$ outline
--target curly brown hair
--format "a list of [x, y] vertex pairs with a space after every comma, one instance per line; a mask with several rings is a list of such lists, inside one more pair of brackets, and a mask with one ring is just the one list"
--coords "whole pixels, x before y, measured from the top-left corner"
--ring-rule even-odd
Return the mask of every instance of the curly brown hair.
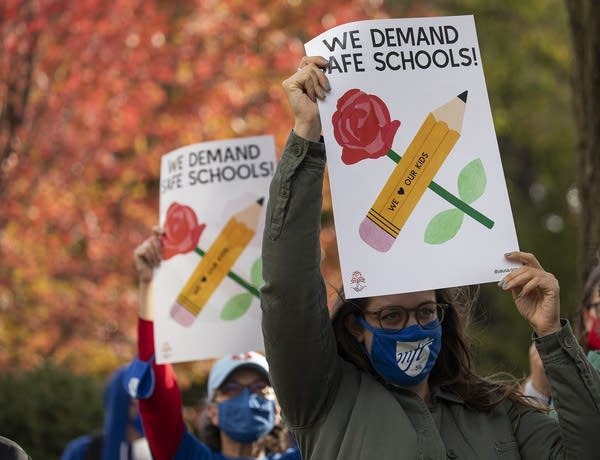
[[[442, 324], [442, 343], [439, 355], [429, 377], [429, 385], [438, 386], [461, 397], [467, 406], [477, 411], [491, 411], [502, 402], [508, 399], [522, 406], [540, 409], [521, 393], [517, 379], [508, 374], [500, 373], [487, 377], [479, 376], [475, 371], [474, 360], [467, 334], [467, 329], [471, 319], [471, 313], [478, 291], [466, 288], [451, 288], [435, 290], [437, 302], [448, 304]], [[352, 363], [358, 368], [377, 377], [377, 374], [360, 344], [347, 328], [347, 318], [357, 312], [357, 308], [363, 311], [371, 298], [346, 300], [341, 292], [337, 292], [339, 297], [332, 316], [332, 324], [337, 341], [338, 353], [344, 359]]]

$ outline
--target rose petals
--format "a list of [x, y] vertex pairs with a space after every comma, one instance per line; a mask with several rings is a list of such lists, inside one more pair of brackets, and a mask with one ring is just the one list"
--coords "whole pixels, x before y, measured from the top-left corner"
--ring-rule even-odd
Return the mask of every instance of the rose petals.
[[342, 161], [346, 164], [353, 164], [366, 158], [376, 159], [387, 154], [391, 148], [394, 137], [400, 125], [400, 121], [392, 120], [385, 102], [376, 95], [368, 94], [355, 88], [347, 91], [343, 96], [338, 99], [336, 112], [331, 116], [334, 129], [334, 136], [337, 142], [342, 148]]
[[194, 211], [191, 207], [174, 202], [168, 207], [164, 229], [164, 234], [162, 238], [163, 255], [163, 259], [166, 260], [178, 254], [183, 254], [191, 251], [195, 249], [202, 233], [206, 226], [205, 224], [199, 224], [197, 217]]

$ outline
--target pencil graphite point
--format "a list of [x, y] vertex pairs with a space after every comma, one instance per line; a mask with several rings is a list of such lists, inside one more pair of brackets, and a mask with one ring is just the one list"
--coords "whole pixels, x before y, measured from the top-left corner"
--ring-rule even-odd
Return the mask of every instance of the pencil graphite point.
[[465, 104], [467, 101], [468, 91], [466, 90], [457, 96], [457, 98], [461, 99]]

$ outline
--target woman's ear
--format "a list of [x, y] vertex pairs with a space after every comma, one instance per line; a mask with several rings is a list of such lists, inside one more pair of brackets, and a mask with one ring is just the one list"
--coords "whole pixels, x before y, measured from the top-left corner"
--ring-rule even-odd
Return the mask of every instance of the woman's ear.
[[364, 328], [359, 323], [356, 318], [354, 314], [349, 314], [344, 320], [344, 324], [346, 328], [355, 338], [359, 343], [364, 343]]

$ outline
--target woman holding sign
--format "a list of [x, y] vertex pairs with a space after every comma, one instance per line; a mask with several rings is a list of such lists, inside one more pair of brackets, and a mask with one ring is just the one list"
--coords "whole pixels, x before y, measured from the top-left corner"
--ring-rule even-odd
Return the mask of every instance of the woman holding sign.
[[594, 458], [598, 453], [595, 439], [600, 421], [600, 379], [585, 358], [567, 322], [560, 319], [559, 286], [554, 276], [543, 269], [533, 255], [521, 252], [506, 254], [506, 259], [524, 265], [503, 278], [498, 285], [511, 293], [517, 309], [533, 328], [533, 338], [550, 381], [559, 418], [555, 419], [540, 411], [511, 384], [477, 376], [466, 336], [470, 303], [463, 301], [461, 289], [444, 289], [340, 301], [330, 321], [326, 301], [326, 292], [320, 269], [319, 235], [325, 150], [320, 138], [321, 128], [317, 100], [325, 98], [330, 86], [324, 70], [329, 62], [321, 57], [304, 57], [297, 72], [283, 83], [296, 122], [289, 138], [271, 186], [263, 245], [263, 273], [265, 282], [261, 296], [265, 344], [273, 385], [289, 426], [295, 434], [305, 460], [317, 459], [482, 458]]
[[150, 285], [154, 269], [161, 263], [163, 251], [161, 241], [162, 231], [156, 227], [152, 236], [135, 249], [134, 258], [140, 284], [140, 305], [138, 325], [138, 356], [130, 366], [125, 379], [127, 388], [131, 395], [139, 399], [139, 408], [146, 437], [155, 460], [223, 460], [233, 458], [258, 458], [270, 460], [301, 460], [297, 448], [286, 449], [290, 440], [287, 430], [281, 429], [278, 406], [269, 380], [268, 365], [264, 356], [252, 351], [222, 358], [213, 365], [208, 378], [207, 405], [208, 422], [202, 429], [205, 435], [205, 444], [186, 430], [181, 408], [181, 396], [172, 366], [168, 364], [159, 365], [154, 362], [153, 312], [150, 297]]

